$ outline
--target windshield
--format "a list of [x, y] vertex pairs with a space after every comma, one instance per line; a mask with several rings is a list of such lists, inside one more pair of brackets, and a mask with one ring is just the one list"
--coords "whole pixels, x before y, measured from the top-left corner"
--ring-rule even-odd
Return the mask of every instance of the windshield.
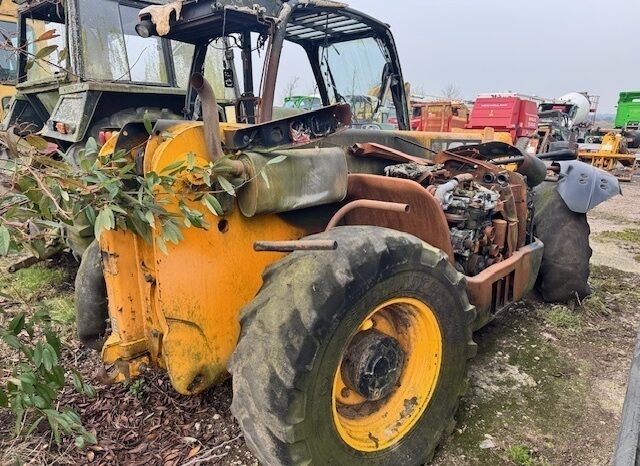
[[[17, 54], [7, 48], [0, 48], [0, 83], [13, 83], [17, 78]], [[17, 47], [17, 26], [15, 23], [4, 21], [0, 21], [0, 29], [3, 35], [11, 40], [12, 46]]]
[[351, 104], [354, 122], [371, 122], [386, 123], [390, 115], [396, 114], [389, 91], [389, 80], [386, 74], [388, 60], [386, 56], [386, 49], [379, 41], [373, 38], [366, 38], [350, 41], [330, 44], [325, 47], [320, 47], [320, 62], [323, 76], [332, 103], [345, 102]]
[[27, 77], [27, 81], [34, 81], [53, 77], [57, 73], [64, 72], [68, 66], [68, 55], [66, 47], [66, 25], [62, 23], [26, 18], [26, 37], [28, 56], [26, 65]]
[[82, 49], [84, 68], [84, 78], [114, 81], [124, 81], [160, 84], [169, 84], [168, 72], [163, 53], [162, 40], [158, 37], [145, 39], [137, 35], [135, 27], [138, 21], [138, 8], [118, 4], [114, 1], [101, 1], [98, 9], [95, 0], [78, 0], [78, 6], [81, 31]]

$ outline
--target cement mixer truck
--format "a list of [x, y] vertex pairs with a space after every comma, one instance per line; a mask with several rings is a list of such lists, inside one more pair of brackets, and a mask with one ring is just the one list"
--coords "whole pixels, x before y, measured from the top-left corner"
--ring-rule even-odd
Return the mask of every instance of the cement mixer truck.
[[539, 104], [538, 109], [539, 122], [536, 139], [532, 141], [535, 153], [539, 153], [568, 148], [577, 149], [577, 144], [584, 141], [586, 136], [594, 121], [597, 108], [597, 97], [583, 93], [573, 92], [564, 95], [557, 99], [545, 101]]

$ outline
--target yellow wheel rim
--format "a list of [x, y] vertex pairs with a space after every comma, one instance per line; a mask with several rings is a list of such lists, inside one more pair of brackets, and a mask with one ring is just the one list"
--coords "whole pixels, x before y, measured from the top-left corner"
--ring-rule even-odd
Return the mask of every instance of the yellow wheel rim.
[[[361, 332], [374, 330], [396, 340], [404, 354], [404, 362], [397, 382], [391, 392], [382, 398], [374, 401], [369, 400], [348, 385], [343, 378], [344, 353], [335, 373], [332, 398], [332, 409], [334, 423], [342, 440], [353, 449], [365, 452], [381, 451], [398, 443], [411, 429], [421, 417], [428, 405], [437, 384], [442, 360], [442, 338], [437, 318], [429, 306], [417, 299], [408, 297], [388, 300], [371, 312], [352, 336], [350, 342]], [[344, 351], [351, 347], [346, 345]]]

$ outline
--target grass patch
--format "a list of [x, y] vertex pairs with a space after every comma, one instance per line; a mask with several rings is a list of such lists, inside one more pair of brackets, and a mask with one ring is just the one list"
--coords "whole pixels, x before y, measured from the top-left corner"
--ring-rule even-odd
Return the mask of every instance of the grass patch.
[[631, 243], [640, 244], [640, 229], [632, 228], [628, 228], [620, 231], [605, 231], [599, 234], [600, 238], [609, 239], [623, 241]]
[[59, 285], [64, 282], [67, 276], [66, 272], [61, 269], [47, 267], [43, 264], [38, 264], [28, 268], [19, 270], [13, 275], [4, 274], [2, 282], [0, 282], [1, 290], [10, 295], [14, 295], [20, 298], [27, 300], [33, 299], [37, 293], [45, 289]]
[[49, 314], [54, 322], [65, 325], [73, 324], [75, 320], [75, 310], [73, 298], [70, 296], [59, 296], [54, 298], [43, 300], [42, 306]]
[[588, 297], [582, 301], [582, 306], [585, 312], [591, 317], [605, 317], [610, 316], [612, 312], [600, 293], [596, 291], [596, 292]]
[[562, 305], [554, 305], [549, 311], [544, 314], [545, 321], [551, 326], [555, 328], [576, 331], [580, 329], [581, 323], [580, 316], [571, 311], [570, 309]]
[[532, 454], [530, 449], [525, 446], [521, 445], [516, 445], [507, 449], [506, 452], [509, 459], [514, 463], [519, 466], [534, 466], [538, 465], [538, 463]]

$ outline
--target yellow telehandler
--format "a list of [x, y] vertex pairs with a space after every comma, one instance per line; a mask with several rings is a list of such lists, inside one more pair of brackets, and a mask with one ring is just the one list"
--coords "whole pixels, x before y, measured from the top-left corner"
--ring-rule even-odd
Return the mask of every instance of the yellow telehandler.
[[[233, 410], [249, 446], [265, 465], [418, 465], [429, 461], [442, 438], [453, 429], [459, 397], [464, 389], [467, 361], [476, 353], [471, 333], [536, 286], [547, 299], [567, 299], [588, 294], [589, 255], [586, 210], [620, 192], [616, 179], [577, 161], [546, 163], [507, 144], [496, 142], [432, 149], [429, 134], [408, 131], [410, 122], [401, 68], [389, 25], [329, 0], [199, 0], [142, 10], [137, 30], [142, 37], [157, 36], [194, 45], [191, 84], [187, 92], [184, 121], [156, 121], [150, 137], [141, 123], [128, 123], [102, 147], [102, 156], [124, 150], [136, 164], [140, 176], [166, 171], [187, 161], [203, 167], [226, 161], [225, 180], [209, 180], [221, 209], [216, 217], [196, 199], [208, 183], [185, 184], [194, 197], [189, 207], [202, 212], [211, 229], [185, 228], [181, 243], [161, 245], [162, 225], [158, 224], [149, 243], [121, 226], [105, 232], [85, 251], [76, 282], [77, 319], [81, 340], [100, 351], [115, 381], [134, 377], [151, 364], [166, 369], [175, 391], [194, 395], [233, 375]], [[281, 51], [284, 45], [302, 47], [313, 71], [324, 108], [275, 120], [271, 119]], [[352, 114], [343, 96], [360, 94], [376, 85], [390, 97], [401, 131], [349, 129]], [[222, 70], [207, 69], [206, 54], [223, 40], [241, 50], [236, 74], [226, 62]], [[236, 101], [219, 101], [205, 75], [242, 90]], [[156, 192], [168, 210], [179, 213], [178, 201], [170, 192]], [[253, 78], [259, 60], [263, 61], [261, 79]], [[550, 172], [557, 182], [544, 182]], [[462, 141], [471, 135], [451, 135]]]

